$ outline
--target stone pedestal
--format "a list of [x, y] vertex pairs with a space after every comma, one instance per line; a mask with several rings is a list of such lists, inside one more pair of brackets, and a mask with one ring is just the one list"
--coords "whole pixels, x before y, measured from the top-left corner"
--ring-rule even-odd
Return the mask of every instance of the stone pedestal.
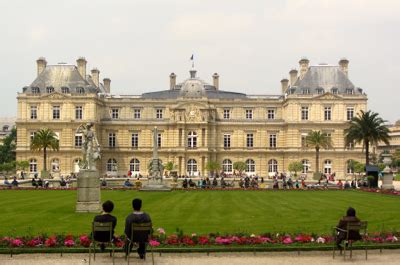
[[78, 190], [77, 197], [76, 212], [97, 213], [101, 212], [100, 201], [101, 201], [100, 196], [100, 182], [99, 175], [97, 170], [81, 170], [78, 174], [77, 180], [77, 184]]
[[393, 175], [388, 173], [385, 173], [383, 177], [382, 178], [382, 184], [381, 188], [384, 190], [394, 190], [393, 179]]
[[139, 190], [142, 191], [171, 191], [171, 188], [168, 186], [162, 183], [161, 181], [157, 180], [149, 180], [144, 186], [144, 187]]

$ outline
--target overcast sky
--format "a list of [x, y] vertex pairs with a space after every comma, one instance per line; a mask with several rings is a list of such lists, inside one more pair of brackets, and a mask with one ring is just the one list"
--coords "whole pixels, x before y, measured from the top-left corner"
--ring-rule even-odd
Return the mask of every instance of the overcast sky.
[[79, 56], [86, 57], [89, 69], [96, 67], [101, 71], [100, 78], [110, 77], [112, 94], [136, 94], [169, 88], [169, 73], [176, 72], [178, 82], [188, 78], [190, 65], [190, 57], [193, 52], [199, 77], [211, 83], [211, 73], [219, 72], [221, 89], [256, 94], [279, 94], [281, 77], [287, 77], [290, 68], [298, 68], [299, 59], [305, 56], [314, 64], [322, 63], [336, 64], [342, 56], [349, 59], [349, 77], [356, 86], [363, 88], [368, 95], [368, 107], [392, 123], [400, 118], [400, 87], [398, 83], [400, 79], [400, 1], [373, 0], [310, 0], [278, 1], [254, 0], [181, 0], [111, 1], [55, 0], [41, 1], [0, 0], [0, 56], [1, 60], [0, 73], [2, 95], [0, 101], [2, 108], [1, 116], [16, 116], [16, 92], [21, 92], [23, 86], [30, 84], [36, 77], [36, 58], [45, 56], [49, 64], [61, 62], [74, 63]]

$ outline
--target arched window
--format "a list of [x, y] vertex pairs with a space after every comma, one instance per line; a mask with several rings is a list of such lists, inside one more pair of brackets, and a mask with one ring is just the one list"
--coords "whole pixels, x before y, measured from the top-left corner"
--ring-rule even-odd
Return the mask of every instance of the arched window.
[[37, 87], [33, 87], [31, 88], [32, 94], [39, 94], [40, 93], [40, 89]]
[[336, 88], [332, 88], [331, 91], [332, 94], [338, 94], [338, 89]]
[[194, 159], [189, 159], [187, 163], [187, 171], [190, 176], [191, 176], [198, 172], [197, 167], [197, 161]]
[[53, 93], [54, 91], [54, 87], [47, 87], [46, 90], [47, 93]]
[[309, 160], [305, 159], [303, 159], [302, 162], [303, 165], [303, 169], [302, 173], [308, 173], [309, 169], [310, 171], [311, 166]]
[[76, 90], [77, 93], [80, 94], [84, 94], [85, 92], [84, 88], [82, 87], [77, 87]]
[[78, 158], [74, 160], [73, 165], [73, 172], [75, 173], [79, 173], [80, 167], [81, 159]]
[[347, 170], [346, 168], [346, 170], [348, 174], [354, 174], [354, 165], [355, 161], [351, 160], [348, 160], [346, 163]]
[[117, 170], [117, 162], [113, 157], [111, 160], [110, 158], [107, 162], [107, 171], [112, 172], [116, 172]]
[[331, 174], [332, 172], [332, 164], [331, 160], [328, 159], [324, 161], [324, 173], [327, 174]]
[[193, 131], [192, 131], [188, 133], [188, 148], [196, 148], [197, 146], [197, 133]]
[[135, 158], [131, 160], [130, 163], [130, 171], [135, 172], [140, 172], [140, 161], [137, 159]]
[[51, 163], [51, 168], [53, 172], [57, 172], [60, 171], [60, 164], [59, 159], [56, 158], [52, 160]]
[[223, 159], [222, 166], [223, 172], [228, 173], [232, 173], [233, 171], [232, 161], [229, 159], [225, 159], [224, 161]]
[[61, 89], [62, 93], [66, 94], [69, 93], [69, 88], [67, 87], [62, 87]]
[[29, 171], [33, 173], [36, 173], [37, 171], [37, 161], [36, 159], [33, 159], [29, 160]]
[[6, 126], [3, 126], [3, 131], [5, 132], [9, 130], [9, 126], [8, 125], [4, 125]]
[[246, 169], [245, 172], [248, 173], [255, 173], [256, 169], [255, 165], [255, 161], [253, 159], [249, 159], [245, 161], [246, 165]]
[[271, 173], [277, 173], [278, 171], [278, 164], [277, 160], [273, 159], [272, 159], [268, 161], [268, 172]]

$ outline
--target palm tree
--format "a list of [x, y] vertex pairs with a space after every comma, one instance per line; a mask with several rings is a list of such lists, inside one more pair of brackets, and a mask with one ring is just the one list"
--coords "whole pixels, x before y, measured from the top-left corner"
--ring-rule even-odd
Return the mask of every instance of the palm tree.
[[43, 171], [46, 172], [47, 170], [47, 150], [50, 149], [57, 151], [59, 150], [59, 140], [57, 139], [57, 135], [51, 130], [47, 128], [43, 128], [37, 132], [32, 140], [30, 147], [31, 151], [41, 151], [43, 148]]
[[360, 143], [362, 142], [365, 149], [365, 157], [366, 165], [369, 165], [370, 160], [369, 155], [369, 148], [370, 144], [376, 145], [379, 142], [383, 142], [387, 145], [389, 145], [389, 130], [384, 124], [386, 121], [379, 117], [379, 114], [371, 111], [366, 112], [362, 111], [349, 122], [350, 127], [344, 130], [346, 146], [350, 143]]
[[319, 169], [319, 152], [321, 148], [327, 149], [331, 147], [332, 146], [331, 142], [331, 138], [325, 133], [323, 133], [320, 131], [313, 131], [309, 132], [306, 138], [307, 145], [311, 147], [314, 147], [316, 152], [316, 172], [315, 170], [316, 176], [320, 172]]

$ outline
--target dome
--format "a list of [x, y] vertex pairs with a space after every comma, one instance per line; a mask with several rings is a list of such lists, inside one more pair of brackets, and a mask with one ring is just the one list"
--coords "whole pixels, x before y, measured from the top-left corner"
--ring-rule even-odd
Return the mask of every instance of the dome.
[[196, 77], [196, 70], [191, 68], [190, 73], [190, 78], [186, 80], [182, 83], [177, 86], [180, 87], [180, 95], [181, 97], [190, 98], [196, 98], [207, 97], [206, 89], [207, 90], [215, 90], [217, 89], [213, 86]]

